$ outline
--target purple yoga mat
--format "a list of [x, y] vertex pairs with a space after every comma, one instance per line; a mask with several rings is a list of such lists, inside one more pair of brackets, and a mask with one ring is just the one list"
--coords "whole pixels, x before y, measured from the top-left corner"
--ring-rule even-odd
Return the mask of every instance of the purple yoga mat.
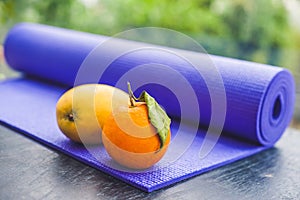
[[[15, 26], [7, 35], [4, 45], [5, 58], [9, 66], [29, 76], [22, 78], [5, 81], [0, 84], [1, 97], [0, 102], [0, 120], [4, 123], [35, 139], [139, 188], [149, 192], [248, 156], [270, 147], [280, 138], [292, 117], [294, 102], [294, 83], [292, 75], [286, 69], [233, 59], [174, 49], [117, 39], [109, 42], [107, 37], [42, 25], [22, 23]], [[145, 89], [156, 98], [172, 118], [172, 142], [165, 159], [146, 171], [134, 172], [116, 169], [116, 165], [105, 152], [103, 146], [86, 148], [84, 146], [72, 143], [58, 129], [55, 117], [55, 106], [56, 102], [66, 89], [76, 85], [99, 82], [115, 86], [125, 90], [128, 79], [135, 88], [137, 94]], [[213, 147], [203, 158], [200, 153], [205, 145]], [[195, 126], [191, 127], [187, 124], [200, 125], [202, 129], [197, 128], [195, 133]], [[222, 129], [222, 134], [218, 138], [218, 131]], [[195, 98], [189, 96], [191, 91]]]

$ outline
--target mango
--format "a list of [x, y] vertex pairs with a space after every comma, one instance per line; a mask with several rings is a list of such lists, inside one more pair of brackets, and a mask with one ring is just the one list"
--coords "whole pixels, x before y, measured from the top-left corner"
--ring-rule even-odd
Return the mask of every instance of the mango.
[[56, 105], [56, 117], [58, 126], [62, 133], [72, 141], [88, 145], [99, 144], [102, 142], [102, 130], [106, 121], [113, 111], [115, 109], [121, 106], [128, 106], [128, 94], [120, 89], [108, 85], [100, 84], [85, 84], [72, 88], [64, 93], [59, 99]]

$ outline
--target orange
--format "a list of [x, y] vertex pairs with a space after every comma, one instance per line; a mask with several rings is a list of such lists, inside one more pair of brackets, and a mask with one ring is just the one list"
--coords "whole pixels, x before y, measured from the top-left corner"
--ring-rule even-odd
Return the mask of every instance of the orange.
[[156, 129], [149, 121], [147, 106], [145, 103], [137, 103], [134, 107], [122, 106], [112, 112], [112, 113], [108, 118], [103, 128], [102, 139], [104, 146], [109, 155], [118, 163], [126, 167], [134, 169], [145, 169], [151, 167], [161, 159], [166, 152], [170, 141], [171, 132], [169, 131], [164, 145], [161, 149], [161, 141]]

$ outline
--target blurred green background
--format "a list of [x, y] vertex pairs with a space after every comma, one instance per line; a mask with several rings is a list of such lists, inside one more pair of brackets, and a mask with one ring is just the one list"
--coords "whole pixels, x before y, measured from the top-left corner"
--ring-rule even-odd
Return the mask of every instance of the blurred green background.
[[[147, 0], [141, 1], [133, 0], [13, 0], [0, 0], [0, 43], [2, 43], [6, 33], [15, 23], [23, 21], [36, 22], [106, 35], [113, 35], [132, 28], [150, 26], [169, 28], [184, 33], [198, 41], [209, 53], [279, 66], [287, 68], [293, 72], [298, 86], [300, 82], [300, 0]], [[4, 63], [2, 58], [0, 69], [0, 79], [14, 74]], [[300, 121], [300, 91], [298, 92], [294, 122]]]

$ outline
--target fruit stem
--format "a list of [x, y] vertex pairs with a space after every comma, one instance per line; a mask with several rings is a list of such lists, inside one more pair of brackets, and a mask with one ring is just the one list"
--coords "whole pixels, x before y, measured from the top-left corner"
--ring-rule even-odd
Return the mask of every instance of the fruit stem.
[[128, 91], [129, 95], [130, 105], [131, 107], [135, 107], [135, 103], [137, 103], [134, 101], [138, 99], [134, 96], [134, 95], [131, 88], [130, 82], [127, 82], [128, 87]]
[[67, 116], [68, 120], [72, 122], [74, 122], [74, 114], [73, 113], [69, 113]]

